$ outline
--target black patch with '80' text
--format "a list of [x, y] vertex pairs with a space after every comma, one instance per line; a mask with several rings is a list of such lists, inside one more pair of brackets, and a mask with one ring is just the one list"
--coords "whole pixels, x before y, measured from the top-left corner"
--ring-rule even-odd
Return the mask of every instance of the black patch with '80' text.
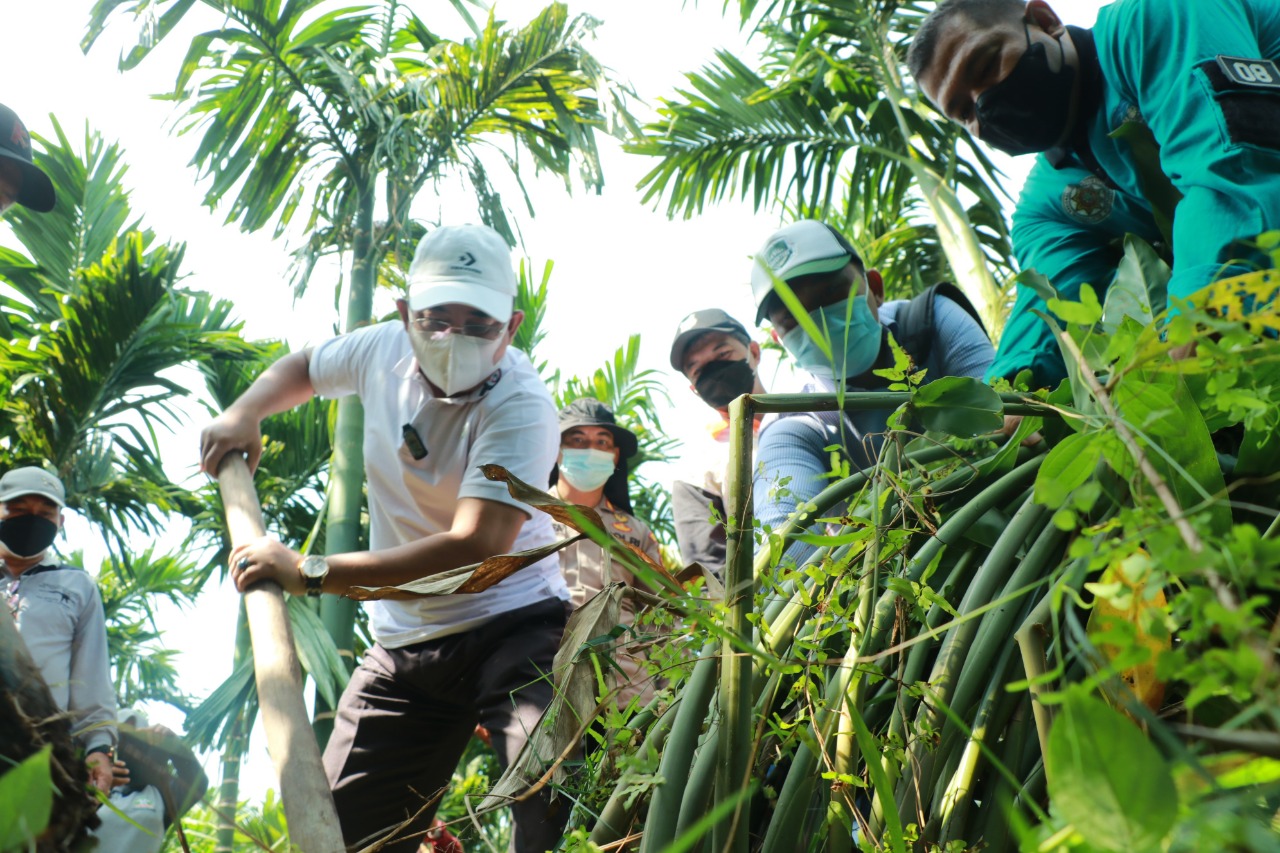
[[1214, 59], [1199, 63], [1197, 67], [1206, 77], [1224, 119], [1230, 143], [1257, 146], [1280, 151], [1280, 70], [1273, 61], [1265, 59], [1250, 59], [1220, 55]]

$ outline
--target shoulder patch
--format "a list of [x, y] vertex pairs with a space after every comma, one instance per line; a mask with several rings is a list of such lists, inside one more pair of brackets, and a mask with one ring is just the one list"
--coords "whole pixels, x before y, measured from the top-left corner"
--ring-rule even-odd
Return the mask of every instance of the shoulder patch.
[[1097, 224], [1107, 219], [1111, 214], [1114, 204], [1115, 192], [1096, 176], [1089, 175], [1079, 182], [1066, 186], [1062, 192], [1060, 201], [1064, 211], [1072, 219], [1083, 224]]
[[1269, 89], [1280, 89], [1280, 71], [1272, 60], [1259, 58], [1247, 58], [1218, 55], [1216, 61], [1226, 77], [1239, 86]]

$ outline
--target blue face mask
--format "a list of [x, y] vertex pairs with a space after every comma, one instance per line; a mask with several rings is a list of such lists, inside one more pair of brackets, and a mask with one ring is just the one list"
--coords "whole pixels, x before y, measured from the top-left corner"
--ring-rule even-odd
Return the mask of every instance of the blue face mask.
[[564, 448], [561, 452], [561, 460], [558, 466], [560, 475], [574, 488], [584, 492], [590, 492], [602, 487], [614, 472], [616, 467], [613, 454], [595, 449], [586, 449]]
[[872, 368], [879, 354], [883, 332], [882, 327], [871, 312], [866, 295], [862, 294], [853, 298], [813, 310], [809, 315], [819, 330], [829, 338], [834, 364], [827, 357], [804, 329], [798, 325], [781, 337], [784, 348], [793, 356], [798, 366], [816, 376], [826, 376], [841, 380], [857, 376]]

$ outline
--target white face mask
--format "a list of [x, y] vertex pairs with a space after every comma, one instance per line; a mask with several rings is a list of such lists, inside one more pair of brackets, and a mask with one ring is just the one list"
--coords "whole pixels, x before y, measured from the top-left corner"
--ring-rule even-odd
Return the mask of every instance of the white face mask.
[[411, 327], [408, 331], [410, 343], [422, 371], [429, 381], [450, 396], [474, 388], [486, 379], [496, 368], [494, 357], [503, 337], [490, 340], [452, 333], [433, 335], [420, 332]]

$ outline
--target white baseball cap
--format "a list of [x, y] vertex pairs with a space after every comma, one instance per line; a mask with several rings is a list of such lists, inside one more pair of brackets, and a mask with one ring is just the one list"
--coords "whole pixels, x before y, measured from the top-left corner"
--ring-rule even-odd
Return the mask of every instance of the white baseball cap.
[[467, 224], [441, 227], [427, 234], [418, 245], [408, 276], [408, 303], [411, 310], [418, 311], [442, 304], [459, 303], [475, 308], [504, 323], [512, 316], [517, 284], [507, 244], [497, 232], [488, 226]]
[[751, 279], [752, 293], [757, 306], [756, 325], [764, 319], [766, 300], [774, 291], [774, 276], [784, 281], [804, 275], [831, 272], [841, 269], [851, 260], [860, 261], [858, 254], [846, 238], [830, 226], [815, 220], [800, 220], [773, 233], [754, 257]]
[[32, 466], [10, 470], [0, 478], [0, 504], [24, 495], [38, 495], [46, 498], [65, 508], [66, 502], [65, 488], [57, 477], [41, 468]]

